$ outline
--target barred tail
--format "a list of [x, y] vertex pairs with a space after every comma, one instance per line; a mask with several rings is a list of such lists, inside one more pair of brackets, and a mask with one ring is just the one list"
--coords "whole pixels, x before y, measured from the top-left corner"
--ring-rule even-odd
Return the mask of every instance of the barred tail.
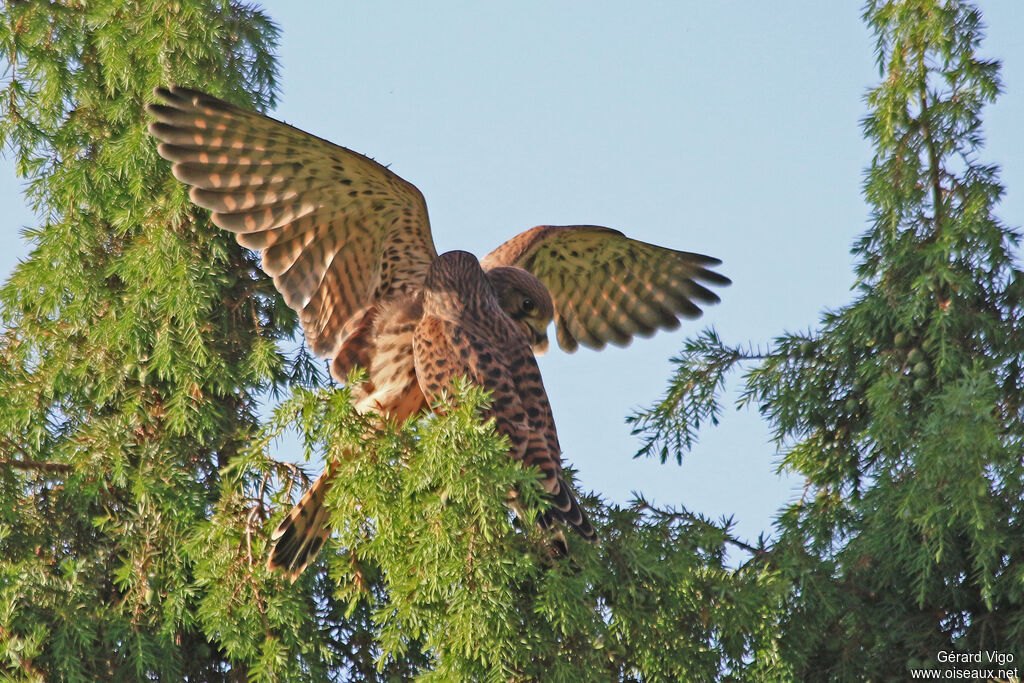
[[314, 559], [330, 533], [329, 522], [329, 512], [323, 502], [334, 477], [333, 468], [327, 467], [321, 475], [273, 532], [270, 539], [274, 542], [266, 567], [271, 570], [279, 570], [294, 583], [305, 568]]
[[[550, 532], [551, 551], [554, 556], [563, 556], [568, 554], [567, 542], [558, 523], [571, 527], [587, 541], [595, 543], [599, 540], [596, 532], [583, 510], [563, 479], [558, 475], [556, 491], [549, 495], [553, 505], [537, 516], [536, 522], [539, 527]], [[507, 504], [520, 520], [525, 520], [526, 516], [517, 494], [513, 491]]]
[[551, 495], [552, 507], [548, 509], [541, 519], [541, 525], [547, 527], [552, 519], [556, 519], [571, 527], [585, 539], [590, 542], [596, 542], [598, 538], [595, 530], [565, 481], [559, 476], [557, 480], [558, 485], [556, 489]]

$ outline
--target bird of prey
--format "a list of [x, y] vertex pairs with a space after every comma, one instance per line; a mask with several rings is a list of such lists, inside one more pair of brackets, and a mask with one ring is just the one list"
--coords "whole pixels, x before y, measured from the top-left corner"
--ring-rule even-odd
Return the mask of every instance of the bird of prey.
[[[173, 175], [190, 186], [193, 203], [213, 211], [213, 223], [234, 233], [239, 244], [261, 252], [262, 264], [289, 306], [298, 311], [308, 346], [315, 354], [331, 359], [331, 375], [343, 382], [356, 365], [366, 369], [367, 380], [354, 388], [357, 409], [400, 422], [424, 409], [453, 377], [463, 375], [492, 392], [496, 429], [509, 438], [511, 455], [539, 468], [553, 504], [548, 514], [592, 539], [594, 532], [561, 475], [561, 451], [533, 353], [547, 350], [547, 325], [554, 319], [559, 346], [572, 353], [580, 344], [596, 349], [680, 326], [679, 319], [700, 316], [699, 305], [720, 301], [705, 285], [727, 285], [729, 279], [709, 269], [721, 263], [718, 259], [643, 243], [601, 226], [538, 226], [515, 236], [479, 261], [464, 252], [435, 253], [424, 197], [415, 186], [369, 158], [268, 117], [195, 90], [158, 87], [149, 132], [160, 141], [158, 152], [173, 163]], [[294, 579], [316, 554], [329, 533], [324, 497], [334, 475], [330, 464], [277, 529], [268, 565]]]

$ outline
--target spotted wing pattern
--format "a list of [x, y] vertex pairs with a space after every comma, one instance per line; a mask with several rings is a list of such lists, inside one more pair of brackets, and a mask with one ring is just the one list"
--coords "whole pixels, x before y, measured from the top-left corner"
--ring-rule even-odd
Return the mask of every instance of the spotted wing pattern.
[[619, 231], [599, 226], [538, 226], [513, 237], [481, 260], [482, 267], [516, 266], [533, 273], [548, 288], [554, 302], [556, 330], [559, 345], [568, 352], [574, 352], [580, 344], [597, 350], [609, 343], [624, 347], [636, 336], [648, 337], [660, 329], [672, 330], [679, 327], [679, 318], [697, 318], [703, 313], [697, 304], [716, 304], [720, 298], [704, 285], [729, 285], [729, 279], [709, 269], [722, 262], [712, 257], [660, 247], [628, 238]]
[[265, 116], [239, 108], [199, 91], [175, 87], [154, 91], [161, 103], [148, 106], [156, 120], [148, 129], [160, 141], [159, 154], [173, 162], [173, 175], [191, 187], [190, 197], [197, 205], [213, 210], [213, 223], [235, 233], [240, 244], [261, 252], [263, 269], [271, 276], [287, 304], [298, 311], [310, 348], [319, 356], [334, 357], [350, 332], [364, 326], [369, 306], [398, 292], [407, 292], [419, 286], [436, 254], [424, 199], [418, 189], [369, 158]]
[[[594, 226], [539, 226], [510, 239], [480, 262], [463, 251], [436, 257], [423, 195], [413, 186], [371, 159], [277, 121], [191, 89], [157, 89], [150, 133], [160, 141], [159, 153], [173, 163], [174, 176], [190, 186], [192, 201], [213, 211], [213, 223], [235, 233], [240, 244], [261, 252], [262, 264], [289, 305], [298, 311], [310, 348], [318, 355], [334, 358], [332, 373], [342, 379], [355, 364], [368, 368], [369, 380], [361, 386], [357, 408], [401, 421], [421, 410], [458, 376], [466, 376], [493, 393], [490, 415], [511, 443], [511, 455], [540, 470], [553, 506], [541, 523], [559, 518], [590, 540], [596, 536], [563, 476], [558, 439], [540, 374], [525, 333], [503, 312], [480, 267], [515, 266], [534, 274], [552, 295], [559, 345], [571, 352], [580, 344], [599, 349], [609, 343], [625, 346], [635, 336], [678, 327], [680, 317], [699, 317], [701, 305], [719, 301], [705, 285], [727, 285], [730, 280], [708, 269], [721, 262], [710, 257], [667, 249], [629, 239], [616, 230]], [[336, 470], [330, 465], [271, 536], [275, 543], [267, 564], [294, 579], [315, 556], [330, 532], [324, 500]], [[430, 276], [453, 268], [459, 278], [438, 290], [430, 285]]]
[[[475, 259], [471, 257], [459, 263], [461, 280], [457, 287], [434, 289], [429, 278], [422, 322], [417, 325], [413, 338], [416, 373], [421, 388], [428, 401], [437, 401], [455, 377], [463, 376], [492, 392], [492, 405], [483, 417], [494, 418], [497, 431], [509, 439], [511, 456], [540, 471], [543, 485], [553, 503], [548, 514], [571, 526], [590, 541], [597, 536], [562, 475], [561, 455], [551, 411], [538, 367], [527, 338], [500, 310], [496, 299]], [[448, 311], [459, 310], [457, 318], [435, 312], [432, 299], [445, 296], [458, 297], [462, 301], [445, 305]], [[454, 253], [466, 252], [450, 252], [441, 256], [442, 261]], [[485, 288], [489, 293], [479, 294]]]

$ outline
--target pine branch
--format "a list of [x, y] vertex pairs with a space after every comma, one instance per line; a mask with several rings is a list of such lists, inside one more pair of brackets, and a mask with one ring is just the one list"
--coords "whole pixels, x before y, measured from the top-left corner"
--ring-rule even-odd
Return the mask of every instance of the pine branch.
[[[17, 664], [28, 678], [36, 680], [43, 680], [43, 673], [35, 666], [30, 658], [23, 657], [15, 651], [13, 657]], [[13, 640], [20, 640], [8, 629], [0, 624], [0, 642], [9, 643]]]
[[[920, 97], [920, 119], [921, 133], [924, 139], [928, 153], [929, 167], [928, 171], [934, 205], [933, 228], [928, 241], [936, 241], [939, 237], [943, 223], [942, 208], [941, 160], [929, 122], [930, 113], [927, 98], [927, 79], [925, 78], [921, 84]], [[922, 73], [927, 73], [924, 60], [924, 51], [919, 53], [919, 67]]]
[[672, 453], [680, 464], [683, 452], [692, 448], [702, 425], [708, 422], [717, 425], [721, 409], [719, 398], [724, 390], [725, 375], [745, 361], [762, 360], [766, 357], [758, 351], [725, 345], [714, 329], [705, 329], [698, 337], [686, 341], [680, 355], [672, 360], [676, 368], [664, 398], [649, 408], [627, 417], [625, 422], [632, 426], [631, 433], [642, 437], [644, 444], [635, 457], [656, 453], [664, 463]]
[[5, 466], [14, 469], [29, 471], [33, 470], [45, 472], [55, 472], [68, 473], [74, 470], [70, 464], [47, 461], [40, 461], [32, 458], [19, 446], [5, 437], [0, 437], [0, 444], [6, 449], [19, 453], [23, 456], [20, 460], [10, 459], [0, 459], [0, 466]]
[[731, 535], [726, 530], [711, 523], [697, 515], [686, 510], [678, 510], [671, 508], [659, 508], [642, 499], [637, 499], [633, 506], [636, 510], [649, 512], [658, 518], [681, 520], [713, 530], [722, 534], [724, 542], [751, 554], [754, 558], [761, 559], [768, 558], [772, 554], [767, 548], [754, 546]]
[[73, 466], [63, 463], [29, 460], [0, 460], [0, 466], [4, 466], [21, 470], [36, 470], [46, 472], [55, 472], [68, 473], [73, 471]]

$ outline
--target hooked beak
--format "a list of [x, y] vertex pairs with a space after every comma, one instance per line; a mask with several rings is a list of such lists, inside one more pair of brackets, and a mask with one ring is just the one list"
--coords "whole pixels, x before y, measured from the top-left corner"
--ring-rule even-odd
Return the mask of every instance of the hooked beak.
[[549, 347], [549, 340], [545, 330], [540, 331], [530, 328], [532, 333], [532, 340], [531, 345], [536, 356], [541, 356], [545, 354]]
[[541, 356], [545, 354], [549, 347], [549, 342], [547, 334], [546, 327], [538, 329], [532, 325], [526, 320], [519, 320], [518, 322], [521, 328], [525, 333], [530, 345], [536, 356]]
[[519, 323], [525, 333], [536, 356], [544, 355], [548, 349], [549, 343], [546, 331], [546, 327], [539, 330], [533, 326], [526, 320], [520, 320]]

